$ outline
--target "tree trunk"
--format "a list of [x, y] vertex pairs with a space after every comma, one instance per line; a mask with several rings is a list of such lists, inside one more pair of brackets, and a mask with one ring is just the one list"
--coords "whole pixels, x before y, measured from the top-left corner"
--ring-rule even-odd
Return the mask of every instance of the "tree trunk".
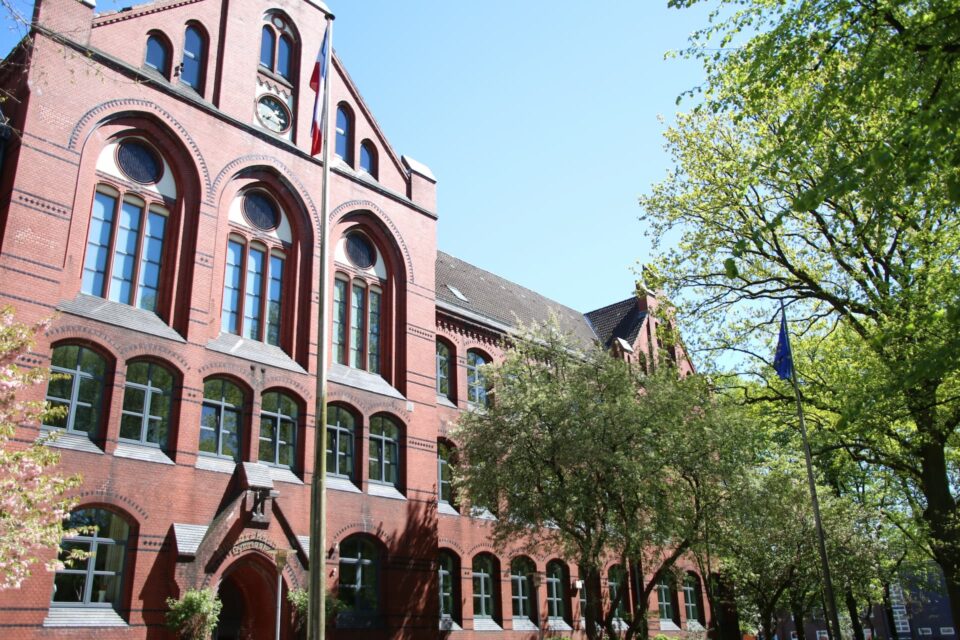
[[889, 636], [889, 640], [894, 640], [897, 638], [896, 623], [893, 612], [891, 599], [890, 598], [890, 584], [885, 584], [883, 592], [883, 601], [882, 606], [885, 616]]
[[774, 612], [761, 610], [760, 619], [760, 628], [763, 640], [773, 640], [775, 632], [776, 619]]
[[805, 633], [805, 616], [802, 603], [798, 601], [791, 601], [791, 609], [797, 640], [806, 640]]
[[921, 449], [922, 467], [921, 486], [927, 506], [922, 515], [930, 528], [931, 545], [934, 556], [944, 574], [946, 590], [953, 620], [960, 620], [960, 527], [956, 526], [955, 517], [957, 505], [950, 489], [944, 446], [936, 437], [931, 423], [926, 430], [922, 428], [919, 418], [914, 416], [924, 441]]
[[589, 640], [601, 640], [602, 636], [601, 624], [602, 606], [602, 594], [600, 576], [599, 571], [595, 568], [591, 568], [587, 570], [587, 574], [584, 580], [584, 587], [586, 590], [586, 610], [584, 613], [586, 628], [586, 633]]
[[856, 600], [851, 588], [847, 587], [845, 591], [845, 599], [847, 608], [851, 621], [853, 632], [854, 640], [864, 640], [864, 634], [863, 627], [857, 606]]
[[714, 621], [711, 625], [717, 629], [716, 640], [741, 640], [738, 614], [732, 585], [719, 574], [714, 574], [710, 577], [713, 582], [712, 595], [710, 599], [711, 617]]

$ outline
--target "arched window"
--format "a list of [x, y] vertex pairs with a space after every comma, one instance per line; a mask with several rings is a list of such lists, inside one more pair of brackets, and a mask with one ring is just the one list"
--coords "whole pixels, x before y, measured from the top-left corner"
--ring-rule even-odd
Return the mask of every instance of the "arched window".
[[275, 33], [269, 25], [263, 25], [261, 34], [260, 65], [272, 71], [275, 57]]
[[661, 578], [656, 587], [658, 603], [658, 611], [660, 620], [676, 622], [676, 612], [674, 608], [673, 595], [673, 588], [666, 578]]
[[552, 620], [568, 620], [567, 607], [567, 597], [566, 588], [567, 582], [565, 566], [557, 560], [548, 563], [546, 574], [547, 600], [548, 618]]
[[355, 418], [348, 410], [342, 407], [333, 405], [328, 407], [327, 416], [327, 459], [326, 470], [328, 474], [345, 477], [352, 479], [354, 471], [354, 448]]
[[686, 619], [688, 623], [693, 622], [704, 623], [701, 601], [701, 591], [700, 582], [697, 576], [692, 573], [687, 573], [684, 577], [683, 585], [682, 586]]
[[184, 35], [183, 56], [180, 74], [180, 80], [202, 94], [206, 59], [205, 51], [206, 47], [206, 39], [200, 27], [191, 25], [186, 28]]
[[[60, 547], [60, 561], [64, 563], [63, 568], [57, 570], [51, 599], [53, 604], [120, 609], [123, 591], [125, 559], [129, 534], [129, 526], [121, 517], [107, 510], [96, 508], [82, 508], [72, 512], [64, 524], [65, 529], [84, 528], [77, 535], [63, 538]], [[85, 559], [69, 561], [70, 555], [74, 550], [89, 554]]]
[[67, 411], [64, 415], [48, 420], [47, 426], [65, 429], [69, 432], [78, 432], [93, 436], [99, 432], [106, 365], [106, 361], [96, 353], [88, 348], [77, 345], [63, 345], [53, 349], [51, 364], [51, 372], [56, 375], [49, 380], [46, 400], [53, 408], [62, 407]]
[[613, 607], [613, 614], [615, 619], [624, 619], [628, 606], [628, 588], [627, 573], [625, 569], [622, 565], [614, 565], [609, 569], [608, 576], [608, 582], [610, 602]]
[[488, 402], [486, 384], [481, 371], [479, 368], [488, 363], [487, 359], [479, 352], [474, 350], [469, 350], [467, 354], [468, 396], [468, 401], [471, 406], [480, 407], [486, 407]]
[[451, 361], [450, 348], [443, 342], [437, 339], [436, 344], [436, 378], [437, 394], [450, 400], [453, 398], [450, 371], [451, 373]]
[[379, 610], [379, 590], [378, 586], [379, 556], [376, 546], [368, 539], [361, 536], [352, 536], [340, 544], [340, 562], [338, 598], [344, 606], [346, 613], [374, 615]]
[[170, 63], [170, 47], [165, 38], [159, 34], [156, 33], [148, 35], [144, 63], [146, 67], [154, 69], [165, 77], [169, 79]]
[[536, 623], [538, 619], [536, 611], [536, 595], [533, 585], [532, 577], [536, 570], [532, 562], [527, 558], [517, 558], [511, 562], [512, 616], [516, 619], [525, 619]]
[[390, 484], [396, 487], [399, 483], [399, 450], [400, 430], [393, 420], [385, 416], [374, 416], [370, 423], [370, 429], [369, 480]]
[[368, 140], [364, 140], [361, 144], [360, 149], [360, 159], [359, 166], [360, 170], [365, 172], [375, 179], [377, 179], [377, 152], [372, 142]]
[[250, 189], [240, 196], [243, 219], [251, 226], [251, 239], [235, 231], [228, 237], [222, 305], [221, 331], [280, 347], [283, 337], [283, 296], [286, 255], [282, 242], [273, 239], [266, 233], [279, 227], [285, 219], [278, 204], [262, 189]]
[[438, 499], [440, 503], [452, 504], [453, 500], [452, 481], [452, 474], [451, 467], [453, 455], [453, 450], [449, 445], [443, 442], [438, 442]]
[[460, 612], [459, 581], [459, 563], [456, 556], [448, 550], [440, 550], [438, 563], [440, 608], [441, 622], [445, 619], [457, 622], [461, 621]]
[[295, 72], [296, 53], [296, 35], [292, 25], [286, 17], [278, 12], [272, 11], [264, 15], [264, 23], [261, 30], [260, 67], [273, 73], [288, 81], [293, 81]]
[[173, 376], [164, 366], [148, 361], [138, 361], [128, 364], [126, 378], [120, 428], [120, 439], [167, 448], [172, 406]]
[[175, 191], [161, 195], [157, 186], [163, 179], [167, 169], [166, 164], [158, 152], [142, 139], [129, 137], [109, 145], [102, 155], [109, 155], [121, 174], [131, 183], [144, 186], [132, 189], [128, 186], [100, 184], [94, 194], [81, 282], [81, 292], [156, 312], [162, 294], [161, 283], [166, 264], [164, 257], [169, 214], [165, 199], [176, 196]]
[[353, 116], [349, 108], [344, 103], [337, 106], [336, 121], [335, 154], [352, 167], [353, 165]]
[[496, 604], [494, 578], [496, 576], [495, 563], [492, 557], [486, 554], [480, 554], [473, 559], [472, 569], [474, 618], [496, 618]]
[[298, 408], [296, 402], [289, 396], [277, 391], [272, 391], [263, 394], [261, 402], [261, 415], [258, 457], [260, 461], [273, 465], [290, 468], [294, 467], [296, 463], [297, 430], [298, 422]]
[[386, 282], [386, 271], [376, 247], [366, 235], [355, 229], [346, 235], [338, 252], [344, 254], [347, 262], [356, 271], [352, 276], [345, 273], [337, 273], [334, 282], [332, 324], [332, 344], [334, 361], [357, 369], [363, 369], [379, 375], [383, 367], [384, 286]]
[[213, 378], [204, 381], [204, 397], [202, 408], [199, 448], [200, 452], [239, 461], [242, 421], [242, 411], [245, 400], [243, 392], [236, 384], [221, 378]]

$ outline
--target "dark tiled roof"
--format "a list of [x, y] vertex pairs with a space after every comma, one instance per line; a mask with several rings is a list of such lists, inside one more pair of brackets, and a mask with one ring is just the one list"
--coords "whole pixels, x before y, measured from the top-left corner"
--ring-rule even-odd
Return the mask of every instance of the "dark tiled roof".
[[627, 299], [587, 313], [586, 316], [604, 345], [609, 345], [614, 338], [621, 338], [631, 345], [635, 344], [644, 319], [647, 313], [639, 310], [636, 297], [632, 297]]
[[513, 329], [519, 325], [546, 324], [552, 311], [558, 319], [561, 329], [586, 343], [594, 342], [597, 337], [584, 315], [576, 311], [517, 284], [442, 252], [438, 251], [436, 263], [436, 298], [438, 302], [461, 309], [470, 314]]

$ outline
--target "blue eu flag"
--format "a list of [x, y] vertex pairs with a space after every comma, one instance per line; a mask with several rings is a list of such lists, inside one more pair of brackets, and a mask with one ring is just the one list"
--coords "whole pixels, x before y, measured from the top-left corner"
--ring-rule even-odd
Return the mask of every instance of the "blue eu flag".
[[793, 370], [793, 364], [792, 353], [789, 340], [784, 309], [781, 306], [781, 323], [778, 341], [773, 364], [778, 375], [781, 379], [788, 380], [792, 378]]

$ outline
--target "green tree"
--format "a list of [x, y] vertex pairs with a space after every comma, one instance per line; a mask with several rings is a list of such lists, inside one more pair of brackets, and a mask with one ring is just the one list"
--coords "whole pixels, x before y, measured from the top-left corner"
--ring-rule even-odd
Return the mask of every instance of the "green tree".
[[[954, 0], [872, 0], [780, 2], [729, 0], [730, 15], [695, 36], [691, 52], [704, 58], [708, 75], [703, 105], [678, 118], [665, 137], [677, 167], [640, 202], [653, 239], [680, 237], [676, 247], [662, 253], [658, 268], [674, 300], [682, 300], [687, 331], [704, 336], [704, 349], [748, 354], [741, 367], [770, 382], [762, 394], [789, 403], [790, 395], [769, 370], [770, 335], [776, 332], [776, 303], [786, 301], [796, 332], [809, 338], [797, 359], [806, 401], [837, 417], [825, 422], [835, 445], [853, 460], [885, 468], [896, 475], [912, 505], [917, 527], [945, 574], [954, 617], [960, 620], [960, 525], [956, 516], [956, 444], [960, 413], [960, 220], [957, 209], [958, 73], [960, 3]], [[715, 37], [722, 46], [740, 41], [741, 46], [708, 53], [705, 45]], [[696, 0], [676, 0], [678, 7]]]
[[[12, 309], [4, 308], [0, 310], [0, 589], [18, 588], [30, 574], [33, 565], [59, 547], [61, 537], [75, 532], [63, 530], [63, 522], [76, 500], [65, 497], [68, 490], [80, 484], [79, 476], [64, 477], [54, 472], [60, 456], [42, 441], [26, 446], [13, 439], [19, 424], [37, 426], [52, 413], [43, 402], [22, 400], [21, 395], [31, 387], [45, 381], [48, 373], [45, 369], [23, 367], [17, 364], [18, 359], [33, 347], [35, 331], [42, 330], [43, 326], [29, 327], [15, 321]], [[52, 570], [57, 563], [54, 559], [47, 567]]]
[[184, 640], [208, 640], [212, 635], [217, 625], [222, 606], [222, 602], [212, 589], [188, 589], [180, 599], [168, 598], [166, 602], [168, 609], [166, 616], [166, 625]]
[[635, 600], [642, 610], [630, 618], [624, 637], [647, 639], [646, 603], [661, 578], [668, 577], [674, 564], [702, 540], [704, 522], [712, 511], [720, 509], [728, 496], [722, 479], [737, 474], [751, 440], [744, 436], [742, 422], [724, 405], [715, 401], [704, 378], [692, 374], [680, 380], [675, 370], [664, 363], [648, 374], [643, 367], [630, 365], [598, 347], [584, 352], [553, 328], [516, 339], [501, 364], [488, 366], [484, 374], [494, 390], [490, 408], [463, 414], [454, 435], [460, 447], [457, 483], [473, 508], [488, 508], [498, 516], [493, 525], [495, 540], [552, 548], [586, 571], [588, 637], [599, 638], [603, 631], [616, 638], [613, 617], [614, 601], [603, 612], [600, 571], [611, 557], [637, 574], [640, 588]]

